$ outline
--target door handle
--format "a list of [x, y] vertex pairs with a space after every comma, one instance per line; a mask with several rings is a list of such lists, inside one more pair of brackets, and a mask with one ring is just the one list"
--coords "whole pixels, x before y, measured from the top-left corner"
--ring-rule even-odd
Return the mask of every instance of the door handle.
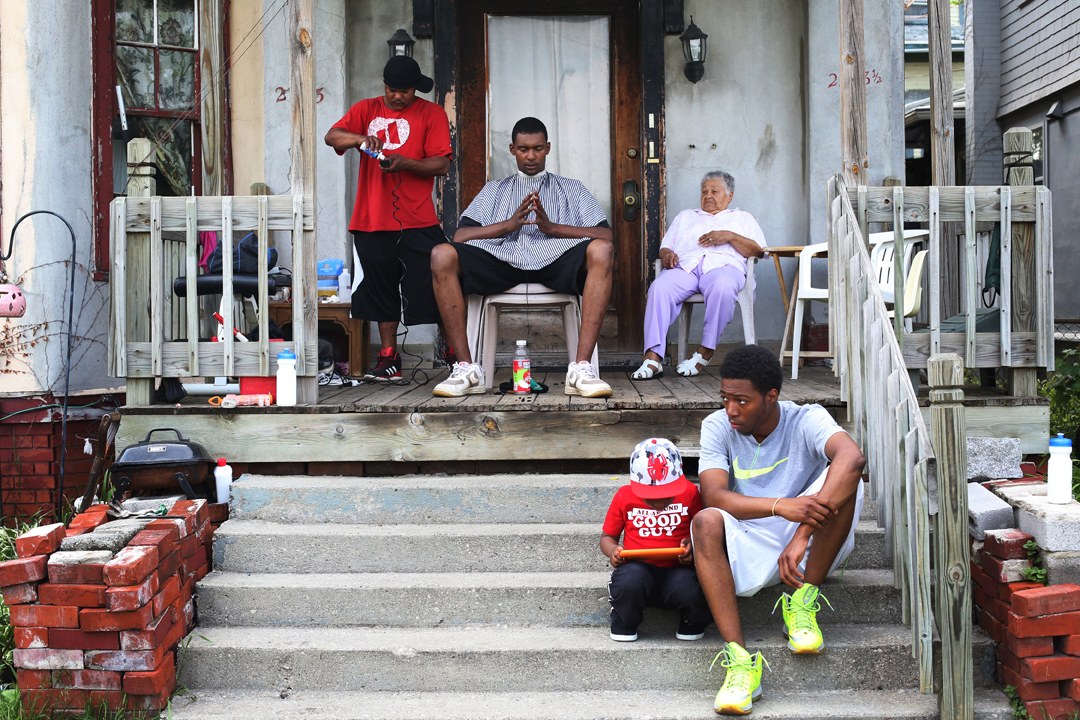
[[637, 183], [632, 180], [626, 180], [623, 184], [623, 219], [627, 222], [637, 221], [641, 200]]

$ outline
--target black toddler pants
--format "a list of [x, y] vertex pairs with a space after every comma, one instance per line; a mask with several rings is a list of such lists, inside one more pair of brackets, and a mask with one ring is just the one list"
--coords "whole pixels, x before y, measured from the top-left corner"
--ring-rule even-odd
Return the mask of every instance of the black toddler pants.
[[703, 629], [714, 621], [693, 567], [678, 565], [674, 567], [660, 567], [641, 561], [629, 561], [612, 571], [609, 587], [609, 601], [611, 605], [611, 632], [617, 634], [634, 634], [643, 619], [645, 606], [677, 609], [685, 626]]

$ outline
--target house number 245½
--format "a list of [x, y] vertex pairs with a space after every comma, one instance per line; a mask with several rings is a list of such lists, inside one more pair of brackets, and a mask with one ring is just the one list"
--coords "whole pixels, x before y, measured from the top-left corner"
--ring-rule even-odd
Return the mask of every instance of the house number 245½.
[[[883, 81], [876, 69], [874, 69], [865, 71], [865, 83], [866, 85], [883, 83]], [[838, 75], [835, 73], [830, 73], [829, 76], [831, 81], [827, 88], [838, 87]]]

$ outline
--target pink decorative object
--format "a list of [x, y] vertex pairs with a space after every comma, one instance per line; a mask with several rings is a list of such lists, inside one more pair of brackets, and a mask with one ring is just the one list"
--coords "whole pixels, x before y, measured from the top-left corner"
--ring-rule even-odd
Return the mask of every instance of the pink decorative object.
[[21, 317], [25, 314], [26, 308], [26, 301], [25, 297], [19, 288], [14, 284], [0, 284], [0, 317]]

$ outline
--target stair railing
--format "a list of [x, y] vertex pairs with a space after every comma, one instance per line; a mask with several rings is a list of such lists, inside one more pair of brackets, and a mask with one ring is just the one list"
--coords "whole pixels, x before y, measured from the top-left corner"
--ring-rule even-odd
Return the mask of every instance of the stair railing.
[[[871, 263], [865, 236], [843, 180], [838, 174], [829, 181], [829, 304], [831, 349], [855, 437], [867, 458], [871, 497], [877, 501], [877, 524], [885, 530], [885, 550], [894, 567], [894, 586], [902, 592], [902, 621], [912, 629], [912, 654], [917, 663], [921, 693], [934, 694], [932, 571], [936, 567], [938, 629], [942, 642], [942, 718], [971, 718], [972, 700], [970, 573], [968, 566], [966, 479], [964, 455], [963, 364], [957, 355], [934, 355], [928, 364], [933, 400], [941, 402], [930, 409], [935, 433], [928, 431], [894, 327], [894, 319], [889, 318]], [[933, 523], [935, 539], [933, 561], [930, 542]]]

